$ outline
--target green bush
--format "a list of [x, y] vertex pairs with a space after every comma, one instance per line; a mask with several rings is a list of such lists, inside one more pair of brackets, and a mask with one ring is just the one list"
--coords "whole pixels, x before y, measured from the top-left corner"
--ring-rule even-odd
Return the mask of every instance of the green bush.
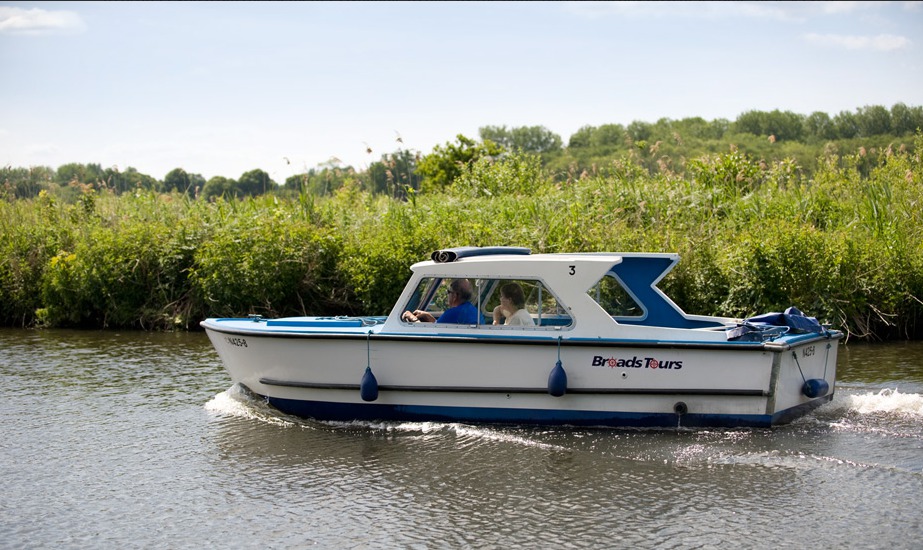
[[62, 250], [50, 259], [42, 281], [41, 294], [44, 306], [40, 320], [51, 325], [74, 325], [79, 326], [157, 328], [189, 325], [189, 303], [182, 303], [189, 290], [185, 275], [189, 260], [188, 245], [174, 226], [153, 220], [122, 220], [116, 228], [100, 224], [86, 229], [72, 250]]
[[[190, 269], [189, 279], [196, 295], [209, 315], [230, 316], [257, 314], [268, 316], [323, 314], [336, 307], [350, 308], [353, 295], [345, 288], [335, 267], [341, 244], [335, 233], [316, 226], [297, 201], [279, 201], [272, 198], [246, 199], [230, 215], [210, 232], [208, 240], [199, 242]], [[221, 203], [214, 207], [220, 212], [225, 211]]]
[[34, 323], [35, 312], [43, 305], [39, 291], [45, 267], [57, 251], [57, 236], [51, 228], [30, 217], [23, 207], [24, 203], [19, 202], [12, 204], [0, 202], [0, 217], [3, 221], [0, 231], [0, 324], [7, 326], [28, 326]]

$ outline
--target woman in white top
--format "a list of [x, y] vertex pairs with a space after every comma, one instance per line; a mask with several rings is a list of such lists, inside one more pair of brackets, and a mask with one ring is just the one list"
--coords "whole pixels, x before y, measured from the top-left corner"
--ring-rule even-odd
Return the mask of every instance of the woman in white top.
[[502, 324], [512, 326], [534, 326], [534, 322], [531, 316], [525, 308], [525, 298], [522, 288], [516, 283], [510, 283], [503, 285], [500, 289], [500, 304], [493, 310], [493, 325], [500, 325], [502, 320]]

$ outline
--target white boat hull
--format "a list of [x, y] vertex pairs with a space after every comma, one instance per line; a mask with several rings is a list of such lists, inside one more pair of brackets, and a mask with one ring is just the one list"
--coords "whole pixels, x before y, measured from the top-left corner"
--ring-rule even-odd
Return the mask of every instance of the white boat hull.
[[[270, 333], [206, 321], [205, 328], [233, 381], [264, 397], [282, 412], [324, 420], [368, 420], [439, 421], [643, 427], [711, 426], [769, 426], [784, 423], [832, 399], [836, 372], [837, 339], [822, 335], [805, 335], [769, 343], [648, 343], [621, 341], [488, 338], [376, 335], [373, 330], [333, 333]], [[566, 392], [558, 398], [549, 393], [549, 375], [559, 358], [567, 377]], [[377, 398], [365, 402], [359, 390], [367, 367], [376, 378]], [[827, 387], [823, 394], [808, 398], [803, 390], [806, 380], [823, 380]]]

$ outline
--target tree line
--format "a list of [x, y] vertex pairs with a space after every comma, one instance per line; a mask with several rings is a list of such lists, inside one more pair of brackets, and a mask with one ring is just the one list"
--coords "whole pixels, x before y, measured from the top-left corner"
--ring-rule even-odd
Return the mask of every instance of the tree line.
[[458, 135], [455, 141], [436, 146], [429, 154], [402, 148], [383, 156], [362, 172], [333, 160], [277, 183], [263, 169], [252, 169], [235, 178], [216, 176], [209, 179], [178, 167], [170, 171], [161, 180], [130, 167], [124, 170], [92, 164], [70, 163], [57, 167], [7, 167], [0, 169], [0, 195], [12, 198], [36, 197], [43, 189], [73, 203], [89, 189], [106, 190], [118, 194], [139, 190], [181, 194], [200, 200], [253, 197], [270, 193], [292, 196], [326, 196], [346, 186], [399, 198], [443, 188], [452, 183], [465, 168], [481, 158], [494, 159], [517, 152], [536, 155], [555, 181], [570, 182], [590, 175], [626, 155], [650, 175], [686, 175], [691, 159], [732, 150], [767, 164], [790, 160], [808, 177], [817, 169], [817, 159], [837, 148], [850, 152], [861, 149], [868, 156], [869, 167], [888, 146], [906, 147], [900, 140], [911, 140], [916, 130], [923, 127], [923, 107], [897, 103], [889, 109], [883, 106], [867, 106], [833, 115], [818, 111], [805, 116], [789, 111], [746, 111], [733, 120], [692, 117], [674, 121], [665, 117], [653, 123], [636, 121], [627, 125], [613, 124], [581, 127], [567, 142], [543, 126], [522, 127], [490, 126], [479, 128], [479, 139]]

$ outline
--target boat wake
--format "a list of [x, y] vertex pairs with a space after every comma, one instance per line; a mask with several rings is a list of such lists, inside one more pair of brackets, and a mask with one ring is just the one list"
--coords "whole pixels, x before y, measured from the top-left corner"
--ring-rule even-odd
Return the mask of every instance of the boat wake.
[[424, 436], [443, 435], [453, 435], [461, 440], [480, 441], [488, 440], [550, 450], [566, 448], [538, 441], [509, 431], [499, 427], [469, 425], [457, 423], [429, 422], [347, 421], [329, 421], [307, 420], [287, 415], [270, 406], [266, 401], [239, 385], [235, 385], [226, 390], [217, 394], [203, 406], [206, 410], [218, 415], [253, 420], [280, 427], [346, 430], [356, 430], [394, 435]]
[[923, 395], [915, 393], [905, 394], [896, 389], [882, 389], [877, 393], [869, 393], [849, 396], [850, 408], [862, 414], [879, 413], [888, 413], [923, 417]]
[[812, 423], [840, 432], [872, 435], [880, 437], [906, 439], [923, 439], [923, 395], [916, 393], [904, 393], [894, 388], [886, 388], [881, 390], [852, 393], [839, 392], [833, 401], [819, 408], [811, 415], [793, 423], [804, 425]]
[[263, 400], [239, 385], [236, 384], [230, 388], [217, 394], [203, 406], [208, 411], [225, 417], [236, 417], [250, 420], [254, 420], [281, 427], [294, 427], [300, 424], [296, 419], [290, 418], [270, 406]]
[[[387, 436], [420, 437], [453, 437], [460, 444], [473, 444], [492, 442], [549, 450], [568, 450], [569, 447], [548, 443], [542, 435], [512, 427], [440, 422], [338, 421], [320, 421], [303, 419], [282, 413], [242, 386], [235, 385], [217, 394], [203, 406], [206, 410], [217, 415], [251, 420], [283, 428], [356, 431], [383, 434]], [[838, 431], [876, 433], [901, 437], [923, 437], [919, 429], [920, 421], [923, 416], [923, 395], [916, 393], [903, 393], [897, 389], [887, 388], [877, 391], [850, 393], [839, 391], [834, 400], [792, 424], [797, 429], [813, 426], [831, 428]], [[694, 433], [710, 433], [712, 430], [687, 430]]]
[[853, 415], [878, 415], [908, 417], [923, 417], [923, 395], [916, 393], [902, 393], [898, 389], [886, 388], [875, 392], [837, 394], [834, 400], [817, 410], [825, 416], [836, 415], [840, 416]]
[[485, 439], [505, 443], [511, 443], [544, 450], [571, 450], [563, 446], [551, 444], [535, 440], [501, 430], [477, 426], [461, 425], [455, 425], [455, 430], [461, 435], [468, 435], [482, 440]]
[[394, 434], [431, 436], [432, 435], [448, 435], [456, 437], [462, 442], [489, 441], [507, 443], [548, 450], [568, 450], [564, 447], [550, 444], [512, 433], [517, 428], [511, 427], [486, 426], [443, 422], [408, 422], [366, 421], [357, 420], [348, 422], [324, 421], [320, 423], [330, 427], [359, 429]]

